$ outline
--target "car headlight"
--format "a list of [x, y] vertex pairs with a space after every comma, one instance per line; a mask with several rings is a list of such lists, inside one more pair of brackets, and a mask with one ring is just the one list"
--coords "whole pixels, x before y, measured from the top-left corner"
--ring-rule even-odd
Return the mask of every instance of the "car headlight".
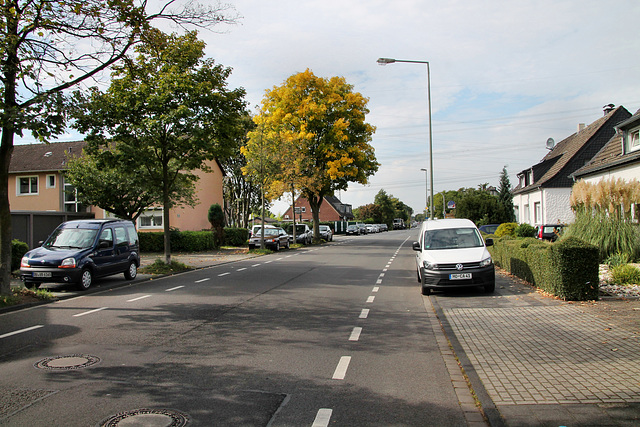
[[21, 267], [25, 267], [26, 268], [30, 267], [29, 262], [29, 258], [25, 256], [21, 258]]
[[76, 263], [76, 259], [72, 257], [70, 257], [63, 260], [60, 265], [59, 268], [75, 268], [77, 264]]
[[423, 260], [423, 265], [426, 270], [438, 270], [438, 266], [437, 263], [433, 263], [425, 260], [424, 262]]
[[491, 265], [492, 263], [492, 258], [490, 257], [487, 258], [481, 261], [479, 266], [481, 267], [485, 267]]

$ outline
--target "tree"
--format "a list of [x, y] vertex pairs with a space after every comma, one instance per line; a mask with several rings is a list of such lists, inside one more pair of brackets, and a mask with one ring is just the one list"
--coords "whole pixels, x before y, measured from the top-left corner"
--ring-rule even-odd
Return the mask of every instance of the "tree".
[[238, 124], [244, 111], [244, 89], [228, 90], [226, 82], [231, 70], [215, 64], [213, 60], [203, 59], [205, 46], [194, 31], [181, 36], [164, 34], [158, 31], [149, 31], [144, 43], [136, 47], [138, 58], [125, 60], [124, 65], [116, 67], [110, 87], [104, 94], [94, 87], [85, 107], [85, 113], [79, 116], [74, 126], [87, 133], [88, 145], [107, 146], [113, 139], [124, 156], [135, 160], [137, 173], [161, 189], [163, 214], [165, 262], [171, 262], [169, 211], [174, 206], [184, 204], [192, 205], [196, 202], [193, 191], [176, 191], [193, 188], [197, 179], [194, 170], [211, 171], [206, 162], [230, 155], [241, 128]]
[[[206, 8], [191, 2], [181, 10], [172, 10], [173, 1], [159, 2], [156, 10], [146, 11], [147, 0], [123, 0], [106, 2], [102, 0], [5, 0], [0, 3], [0, 114], [2, 133], [0, 145], [0, 295], [10, 295], [11, 247], [12, 230], [8, 192], [8, 172], [16, 134], [22, 136], [26, 129], [42, 142], [64, 132], [67, 102], [62, 92], [90, 78], [98, 78], [102, 72], [122, 59], [130, 48], [136, 44], [154, 21], [165, 19], [181, 26], [195, 25], [205, 28], [221, 22], [230, 22], [234, 20], [224, 15], [228, 7], [216, 5]], [[91, 50], [81, 50], [78, 46], [91, 46]]]
[[247, 142], [247, 133], [256, 127], [248, 113], [242, 117], [240, 124], [242, 127], [241, 136], [233, 148], [233, 153], [228, 157], [219, 160], [226, 174], [224, 181], [224, 191], [223, 191], [225, 203], [224, 210], [227, 223], [231, 226], [247, 228], [249, 224], [248, 220], [251, 212], [258, 208], [260, 204], [260, 188], [252, 180], [247, 178], [243, 173], [243, 168], [247, 163], [246, 159], [242, 154], [242, 147], [246, 146]]
[[379, 206], [373, 203], [361, 206], [354, 210], [354, 214], [355, 218], [363, 222], [370, 221], [375, 223], [379, 223], [378, 219], [382, 217]]
[[319, 209], [324, 197], [332, 194], [337, 190], [346, 190], [349, 182], [368, 183], [368, 177], [377, 171], [379, 164], [376, 160], [373, 147], [369, 143], [375, 128], [365, 121], [368, 99], [353, 90], [353, 86], [348, 84], [344, 78], [340, 77], [325, 78], [317, 77], [308, 69], [303, 72], [290, 76], [283, 84], [268, 91], [263, 99], [259, 119], [270, 131], [277, 132], [279, 141], [289, 150], [294, 150], [297, 160], [295, 168], [297, 176], [296, 181], [297, 187], [310, 204], [314, 221], [314, 235], [319, 237]]
[[513, 196], [511, 192], [511, 186], [506, 166], [504, 166], [500, 176], [499, 193], [498, 197], [500, 204], [504, 210], [503, 217], [503, 222], [515, 222], [515, 215], [513, 201]]

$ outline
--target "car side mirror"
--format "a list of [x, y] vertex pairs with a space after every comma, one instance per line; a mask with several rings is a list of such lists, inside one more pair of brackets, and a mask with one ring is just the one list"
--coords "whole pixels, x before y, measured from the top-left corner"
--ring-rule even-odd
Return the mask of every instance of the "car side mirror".
[[420, 251], [421, 249], [419, 242], [413, 242], [413, 243], [412, 247], [414, 251]]
[[98, 247], [100, 249], [109, 248], [110, 246], [108, 241], [100, 241]]
[[487, 238], [485, 241], [486, 246], [489, 247], [487, 246], [492, 246], [494, 243], [493, 239], [491, 238]]

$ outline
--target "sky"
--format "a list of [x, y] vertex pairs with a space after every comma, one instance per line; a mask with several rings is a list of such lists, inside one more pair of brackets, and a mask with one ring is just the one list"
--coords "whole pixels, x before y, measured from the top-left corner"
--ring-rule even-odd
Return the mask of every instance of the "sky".
[[[544, 145], [550, 137], [559, 142], [576, 132], [579, 122], [588, 124], [600, 117], [606, 104], [622, 105], [633, 114], [640, 108], [640, 40], [638, 33], [640, 3], [636, 0], [483, 0], [227, 0], [239, 16], [236, 25], [218, 25], [214, 31], [201, 30], [199, 36], [207, 43], [206, 56], [233, 69], [228, 86], [245, 88], [252, 111], [256, 111], [267, 89], [282, 85], [289, 76], [308, 69], [320, 77], [341, 76], [369, 101], [366, 121], [377, 128], [371, 143], [380, 167], [367, 185], [353, 184], [335, 196], [355, 208], [372, 202], [381, 189], [421, 213], [426, 206], [426, 173], [420, 169], [429, 167], [429, 124], [426, 64], [398, 63], [380, 66], [375, 61], [380, 57], [430, 62], [434, 192], [489, 184], [498, 188], [501, 170], [506, 166], [513, 187], [517, 182], [517, 173], [539, 162], [548, 152]], [[284, 213], [288, 202], [274, 202], [272, 213]]]

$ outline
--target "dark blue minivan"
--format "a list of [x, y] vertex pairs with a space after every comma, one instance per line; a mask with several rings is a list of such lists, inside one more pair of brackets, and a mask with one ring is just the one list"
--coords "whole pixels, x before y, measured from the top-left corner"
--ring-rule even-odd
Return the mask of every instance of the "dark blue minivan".
[[66, 283], [77, 284], [80, 290], [86, 290], [92, 285], [93, 278], [123, 273], [127, 280], [133, 280], [137, 275], [137, 271], [140, 264], [138, 235], [132, 221], [107, 219], [79, 220], [66, 222], [60, 225], [41, 246], [26, 253], [21, 261], [20, 276], [27, 288], [34, 288], [45, 282]]

